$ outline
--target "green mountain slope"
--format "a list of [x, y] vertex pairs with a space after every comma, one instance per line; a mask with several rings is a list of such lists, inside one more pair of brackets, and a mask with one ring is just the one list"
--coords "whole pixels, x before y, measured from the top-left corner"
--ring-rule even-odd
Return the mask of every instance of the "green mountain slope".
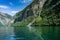
[[[25, 25], [29, 24], [29, 19], [31, 23], [34, 18], [35, 19], [37, 20], [31, 25], [37, 26], [35, 25], [39, 26], [40, 25], [60, 25], [60, 10], [59, 12], [60, 8], [60, 0], [35, 0], [23, 10], [20, 12], [19, 12], [14, 16], [15, 18], [14, 24], [17, 25], [18, 26], [17, 24], [20, 24], [20, 22], [23, 26], [23, 24], [28, 23]], [[28, 20], [26, 22], [22, 20]], [[33, 18], [32, 20], [31, 18], [33, 17]], [[19, 25], [19, 27], [20, 26], [22, 25]]]
[[46, 25], [60, 25], [60, 0], [47, 0], [44, 5], [42, 11], [41, 15], [43, 19], [43, 24]]

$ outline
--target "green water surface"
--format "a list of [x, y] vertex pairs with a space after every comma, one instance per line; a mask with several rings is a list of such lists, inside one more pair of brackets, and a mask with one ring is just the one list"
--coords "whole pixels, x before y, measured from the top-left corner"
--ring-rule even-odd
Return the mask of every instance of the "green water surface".
[[41, 26], [37, 27], [39, 26], [35, 27], [32, 27], [31, 29], [27, 27], [10, 27], [4, 26], [6, 27], [0, 27], [0, 40], [60, 40], [60, 27], [58, 26]]

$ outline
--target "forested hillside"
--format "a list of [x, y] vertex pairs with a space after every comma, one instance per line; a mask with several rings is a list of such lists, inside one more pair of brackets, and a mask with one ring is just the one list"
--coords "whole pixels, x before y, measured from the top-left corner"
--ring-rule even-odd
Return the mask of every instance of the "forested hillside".
[[60, 25], [60, 0], [47, 0], [44, 5], [41, 13], [41, 17], [43, 18], [43, 24], [46, 25]]
[[15, 14], [17, 15], [13, 16], [15, 17], [15, 20], [13, 25], [16, 26], [25, 26], [29, 24], [31, 22], [33, 22], [31, 21], [35, 19], [35, 22], [31, 25], [35, 26], [46, 25], [60, 25], [60, 0], [35, 0], [23, 10]]

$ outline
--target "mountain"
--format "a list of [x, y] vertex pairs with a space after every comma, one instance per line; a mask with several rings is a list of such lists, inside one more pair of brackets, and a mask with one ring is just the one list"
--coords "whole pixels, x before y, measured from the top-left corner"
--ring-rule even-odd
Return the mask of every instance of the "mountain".
[[14, 25], [17, 26], [15, 25], [20, 26], [25, 26], [29, 24], [31, 21], [32, 23], [32, 20], [36, 19], [34, 18], [39, 18], [39, 20], [42, 19], [38, 17], [40, 17], [40, 13], [44, 3], [46, 0], [35, 0], [30, 4], [26, 7], [26, 8], [21, 11], [15, 14], [17, 15], [13, 16], [15, 17]]
[[23, 10], [15, 14], [17, 15], [13, 16], [15, 17], [14, 25], [17, 26], [23, 26], [24, 24], [24, 26], [29, 24], [31, 22], [33, 22], [31, 21], [35, 19], [35, 22], [31, 25], [35, 26], [40, 25], [60, 25], [60, 10], [59, 12], [60, 8], [60, 0], [35, 0], [30, 4]]
[[11, 20], [12, 20], [12, 16], [9, 15], [5, 13], [0, 12], [0, 26], [8, 25]]
[[[13, 16], [16, 18], [15, 21], [15, 22], [18, 21], [22, 21], [22, 20], [27, 18], [28, 17], [37, 15], [38, 16], [39, 15], [38, 10], [42, 10], [41, 9], [43, 5], [46, 0], [41, 0], [37, 1], [39, 0], [34, 0], [33, 2], [24, 9], [21, 11], [15, 14], [17, 15]], [[40, 3], [41, 3], [41, 4], [40, 5]]]
[[43, 25], [60, 25], [60, 0], [47, 0], [44, 5], [41, 13], [41, 16], [43, 20], [42, 19], [43, 23], [42, 21]]

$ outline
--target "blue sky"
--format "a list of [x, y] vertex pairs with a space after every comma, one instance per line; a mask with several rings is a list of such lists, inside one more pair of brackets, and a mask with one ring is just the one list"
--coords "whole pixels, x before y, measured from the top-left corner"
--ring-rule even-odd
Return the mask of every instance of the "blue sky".
[[8, 13], [9, 14], [13, 16], [14, 15], [16, 15], [14, 14], [22, 10], [34, 0], [0, 0], [0, 12]]

